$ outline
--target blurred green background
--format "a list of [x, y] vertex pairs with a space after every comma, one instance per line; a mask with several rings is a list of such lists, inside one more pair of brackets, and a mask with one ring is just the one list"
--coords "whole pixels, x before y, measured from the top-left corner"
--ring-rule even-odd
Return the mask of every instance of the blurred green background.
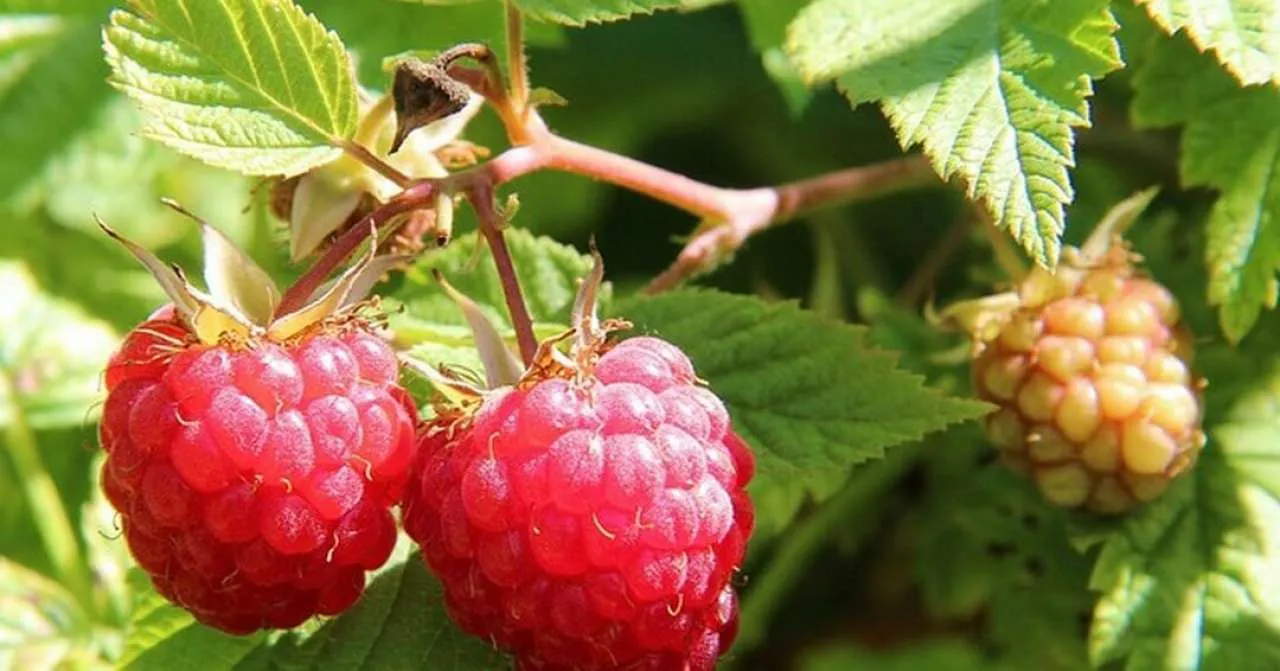
[[[120, 543], [79, 543], [100, 587], [89, 610], [53, 599], [37, 600], [24, 568], [68, 584], [81, 571], [50, 556], [40, 535], [53, 491], [75, 530], [110, 518], [110, 511], [91, 501], [99, 372], [117, 338], [164, 300], [151, 279], [93, 225], [93, 213], [163, 258], [194, 269], [200, 263], [195, 228], [158, 203], [169, 196], [234, 236], [283, 280], [300, 271], [286, 263], [283, 228], [268, 216], [256, 181], [203, 166], [136, 135], [139, 117], [131, 104], [107, 86], [98, 33], [109, 3], [0, 1], [8, 31], [0, 36], [0, 276], [0, 420], [6, 449], [0, 452], [0, 554], [6, 559], [0, 594], [0, 669], [15, 662], [16, 641], [49, 629], [112, 640], [130, 610], [122, 590]], [[854, 110], [830, 88], [791, 99], [769, 76], [734, 5], [687, 14], [664, 13], [623, 23], [562, 31], [533, 28], [532, 81], [560, 93], [570, 105], [543, 111], [555, 132], [719, 185], [743, 187], [784, 182], [902, 154], [886, 122], [872, 105]], [[875, 321], [882, 341], [906, 351], [904, 363], [955, 389], [960, 372], [925, 357], [954, 344], [924, 330], [917, 318], [925, 300], [978, 295], [1000, 277], [960, 188], [937, 186], [814, 214], [751, 239], [730, 265], [701, 280], [704, 284], [774, 299], [796, 299], [825, 314], [853, 321]], [[752, 611], [754, 633], [767, 626], [769, 637], [737, 662], [740, 669], [784, 668], [812, 646], [834, 639], [884, 645], [942, 632], [972, 633], [978, 618], [926, 618], [910, 563], [899, 561], [914, 543], [909, 521], [946, 498], [925, 492], [929, 474], [913, 465], [909, 475], [863, 468], [854, 474], [884, 484], [872, 514], [858, 508], [869, 503], [846, 493], [797, 534], [753, 547], [752, 566], [789, 556], [797, 573]], [[1093, 103], [1095, 127], [1079, 137], [1068, 238], [1079, 241], [1103, 210], [1141, 187], [1166, 185], [1154, 211], [1179, 214], [1145, 238], [1157, 264], [1200, 266], [1195, 223], [1210, 194], [1176, 191], [1176, 136], [1134, 132], [1127, 120], [1128, 84], [1124, 72], [1100, 83]], [[508, 186], [521, 196], [516, 224], [584, 249], [594, 235], [619, 292], [641, 285], [669, 263], [696, 222], [690, 216], [632, 193], [569, 175], [545, 173]], [[491, 8], [427, 7], [387, 0], [302, 0], [358, 54], [364, 85], [381, 88], [380, 58], [410, 48], [428, 48], [496, 36], [502, 16]], [[485, 112], [467, 137], [496, 151], [504, 146], [497, 120]], [[963, 429], [944, 439], [963, 455], [980, 442]], [[1179, 274], [1180, 291], [1201, 303], [1196, 272]], [[749, 605], [757, 586], [749, 579], [742, 587]]]

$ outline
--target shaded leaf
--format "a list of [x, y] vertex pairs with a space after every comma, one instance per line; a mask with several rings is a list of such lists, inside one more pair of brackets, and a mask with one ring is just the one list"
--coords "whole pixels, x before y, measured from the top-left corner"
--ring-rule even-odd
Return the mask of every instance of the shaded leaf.
[[760, 55], [763, 66], [777, 84], [793, 115], [797, 116], [805, 110], [813, 95], [794, 65], [788, 58], [783, 48], [788, 24], [808, 2], [808, 0], [737, 0], [752, 45]]
[[314, 622], [289, 632], [238, 637], [227, 636], [197, 624], [187, 614], [153, 594], [135, 616], [128, 647], [122, 669], [167, 671], [186, 666], [210, 671], [284, 668], [292, 670], [366, 668], [394, 670], [491, 671], [503, 668], [509, 664], [487, 644], [456, 629], [444, 611], [442, 590], [406, 536], [401, 535], [392, 559], [373, 576], [362, 599], [340, 617]]
[[1280, 83], [1280, 5], [1270, 0], [1137, 0], [1138, 4], [1143, 5], [1157, 24], [1169, 34], [1184, 31], [1200, 50], [1209, 51], [1243, 84]]
[[1280, 89], [1274, 86], [1254, 86], [1242, 89], [1208, 55], [1199, 54], [1184, 36], [1169, 40], [1160, 40], [1135, 78], [1134, 119], [1141, 128], [1184, 124], [1180, 169], [1184, 186], [1211, 186], [1222, 193], [1209, 215], [1207, 249], [1209, 303], [1218, 307], [1221, 328], [1230, 341], [1240, 341], [1252, 328], [1264, 308], [1274, 308], [1280, 286], [1275, 275], [1280, 269], [1280, 128], [1273, 122], [1280, 113]]
[[759, 469], [749, 489], [758, 507], [758, 526], [762, 534], [774, 533], [789, 521], [807, 498], [824, 499], [837, 490], [855, 464], [882, 457], [886, 448], [913, 440], [954, 423], [976, 418], [989, 411], [987, 404], [943, 395], [923, 385], [923, 378], [899, 369], [895, 355], [867, 344], [866, 329], [823, 319], [790, 303], [770, 305], [751, 297], [699, 290], [685, 290], [629, 300], [612, 312], [635, 323], [635, 334], [650, 333], [677, 344], [692, 358], [697, 372], [728, 405], [736, 429], [754, 447]]

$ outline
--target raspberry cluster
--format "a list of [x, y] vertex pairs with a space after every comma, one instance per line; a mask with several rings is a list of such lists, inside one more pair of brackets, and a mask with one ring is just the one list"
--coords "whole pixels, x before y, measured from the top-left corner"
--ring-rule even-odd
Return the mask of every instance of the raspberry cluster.
[[124, 536], [133, 555], [162, 595], [193, 613], [200, 622], [230, 633], [245, 634], [263, 628], [290, 628], [317, 614], [336, 614], [348, 608], [364, 592], [365, 572], [383, 565], [391, 553], [398, 530], [389, 509], [400, 497], [413, 459], [417, 410], [398, 383], [398, 361], [388, 346], [357, 324], [315, 328], [287, 343], [200, 344], [179, 320], [161, 317], [142, 323], [131, 332], [106, 368], [107, 397], [100, 429], [101, 444], [108, 454], [102, 476], [102, 488], [122, 518]]
[[546, 378], [489, 393], [475, 414], [444, 413], [426, 427], [405, 503], [405, 531], [422, 546], [425, 560], [444, 585], [447, 609], [462, 628], [513, 653], [521, 670], [663, 669], [688, 670], [712, 669], [737, 633], [737, 601], [731, 582], [754, 526], [754, 511], [744, 489], [754, 473], [754, 460], [745, 443], [732, 432], [725, 406], [713, 393], [698, 385], [689, 359], [675, 346], [653, 337], [634, 337], [615, 345], [599, 358], [589, 379]]
[[1204, 443], [1197, 384], [1188, 366], [1188, 343], [1179, 330], [1179, 307], [1168, 289], [1137, 273], [1125, 247], [1118, 247], [1090, 268], [1063, 268], [1054, 276], [1035, 272], [1020, 288], [1022, 303], [993, 338], [983, 345], [972, 366], [978, 395], [1001, 408], [986, 418], [986, 432], [1007, 464], [1031, 477], [1047, 500], [1066, 507], [1081, 507], [1100, 513], [1120, 513], [1158, 496], [1174, 477], [1191, 467]]

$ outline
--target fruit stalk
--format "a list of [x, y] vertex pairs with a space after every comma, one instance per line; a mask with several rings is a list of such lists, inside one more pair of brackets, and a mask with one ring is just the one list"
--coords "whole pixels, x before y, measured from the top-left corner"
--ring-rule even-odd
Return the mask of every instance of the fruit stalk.
[[407, 188], [391, 200], [375, 209], [337, 238], [334, 242], [299, 279], [284, 292], [275, 312], [277, 317], [293, 311], [305, 304], [331, 273], [340, 267], [370, 236], [370, 227], [379, 228], [399, 215], [430, 206], [439, 187], [434, 179], [419, 182]]
[[[81, 551], [74, 527], [58, 493], [57, 487], [40, 457], [35, 437], [22, 412], [14, 408], [5, 438], [16, 471], [16, 475], [49, 559], [59, 579], [85, 608], [93, 608], [92, 583], [87, 564], [81, 557]], [[0, 385], [4, 386], [3, 395], [11, 399], [19, 398], [18, 391], [7, 376], [0, 375]]]
[[537, 348], [532, 319], [528, 311], [510, 253], [506, 245], [500, 217], [495, 208], [492, 188], [482, 185], [478, 185], [467, 192], [468, 199], [476, 213], [480, 231], [488, 243], [497, 271], [510, 316], [515, 330], [522, 360], [527, 366], [533, 361]]
[[343, 141], [340, 145], [344, 152], [375, 171], [401, 188], [407, 188], [413, 184], [412, 178], [376, 156], [366, 146], [354, 141]]

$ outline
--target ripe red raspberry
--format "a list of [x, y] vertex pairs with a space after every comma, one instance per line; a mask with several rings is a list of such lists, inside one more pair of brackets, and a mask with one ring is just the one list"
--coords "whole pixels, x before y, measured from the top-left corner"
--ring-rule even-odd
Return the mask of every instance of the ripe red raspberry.
[[357, 319], [320, 323], [281, 343], [269, 338], [241, 343], [202, 344], [169, 309], [135, 328], [106, 366], [107, 393], [100, 430], [101, 445], [108, 455], [101, 478], [105, 493], [121, 515], [125, 542], [160, 594], [192, 613], [200, 622], [233, 634], [297, 626], [315, 614], [334, 615], [351, 606], [364, 591], [365, 573], [386, 562], [396, 540], [396, 524], [389, 510], [401, 496], [413, 457], [417, 409], [399, 385], [396, 355]]
[[725, 407], [714, 394], [696, 383], [691, 361], [676, 347], [654, 337], [635, 337], [615, 345], [600, 357], [589, 375], [564, 377], [540, 375], [489, 393], [476, 413], [445, 413], [423, 428], [419, 455], [405, 501], [405, 527], [444, 586], [446, 606], [459, 627], [514, 654], [521, 670], [663, 669], [682, 670], [712, 669], [737, 635], [737, 601], [731, 582], [754, 526], [754, 510], [744, 488], [754, 474], [754, 459], [745, 443], [733, 433]]
[[1019, 286], [1019, 304], [980, 347], [972, 368], [978, 395], [1000, 407], [985, 419], [986, 432], [1006, 464], [1031, 477], [1044, 497], [1058, 505], [1116, 514], [1159, 496], [1173, 478], [1185, 472], [1194, 462], [1204, 443], [1198, 385], [1188, 367], [1188, 342], [1179, 329], [1179, 308], [1170, 291], [1136, 271], [1131, 254], [1123, 244], [1084, 264], [1064, 263], [1055, 275], [1035, 271]]

